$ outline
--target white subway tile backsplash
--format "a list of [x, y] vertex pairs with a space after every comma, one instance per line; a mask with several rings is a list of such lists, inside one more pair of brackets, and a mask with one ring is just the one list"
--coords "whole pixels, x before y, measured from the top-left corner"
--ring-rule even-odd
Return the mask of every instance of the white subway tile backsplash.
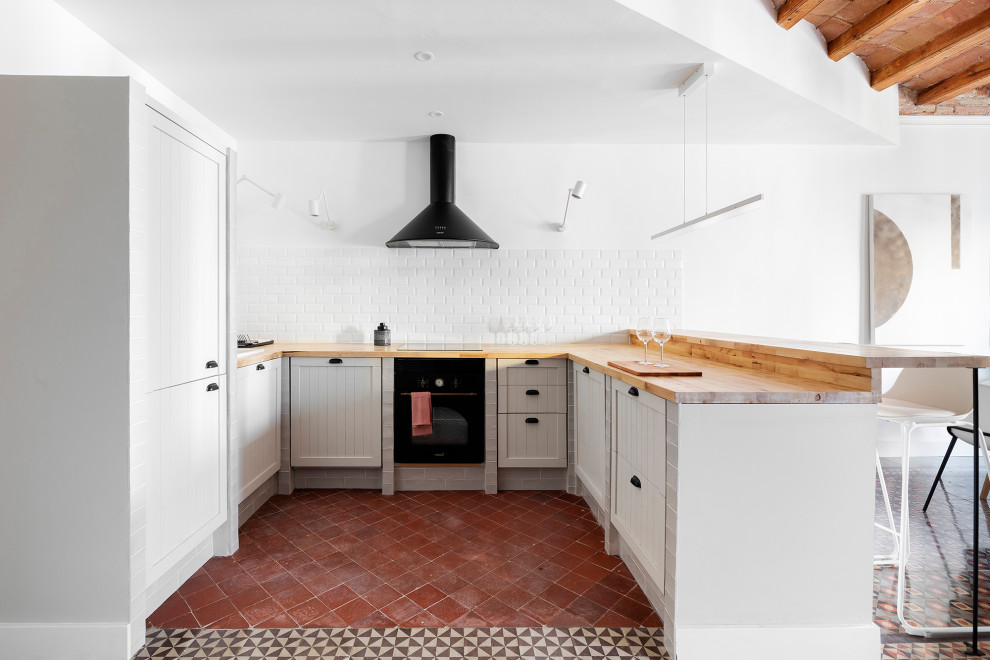
[[674, 327], [681, 325], [681, 265], [678, 251], [624, 250], [445, 250], [435, 249], [246, 247], [238, 250], [238, 331], [283, 341], [371, 342], [373, 329], [382, 321], [391, 327], [393, 345], [409, 341], [472, 341], [509, 344], [521, 334], [503, 331], [498, 322], [511, 316], [527, 319], [550, 317], [553, 329], [536, 333], [538, 343], [584, 341], [627, 342], [626, 331], [639, 315], [669, 316]]

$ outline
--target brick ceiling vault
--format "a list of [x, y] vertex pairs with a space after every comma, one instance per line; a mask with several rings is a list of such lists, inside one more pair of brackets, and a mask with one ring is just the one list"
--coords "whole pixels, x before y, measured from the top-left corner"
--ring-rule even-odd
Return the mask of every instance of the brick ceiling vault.
[[898, 84], [901, 115], [990, 115], [990, 0], [773, 0], [778, 24], [787, 29], [804, 19], [816, 26], [827, 43], [825, 55], [837, 61], [848, 56], [858, 56], [870, 70], [871, 86], [879, 90]]

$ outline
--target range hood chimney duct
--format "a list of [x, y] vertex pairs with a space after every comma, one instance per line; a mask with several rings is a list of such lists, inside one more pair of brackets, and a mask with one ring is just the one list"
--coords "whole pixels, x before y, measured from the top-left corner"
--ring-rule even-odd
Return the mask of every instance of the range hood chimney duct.
[[465, 214], [455, 204], [455, 137], [444, 134], [437, 134], [430, 137], [430, 204], [391, 239], [385, 244], [391, 248], [409, 248], [416, 247], [439, 248], [475, 248], [496, 249], [500, 246], [484, 232]]

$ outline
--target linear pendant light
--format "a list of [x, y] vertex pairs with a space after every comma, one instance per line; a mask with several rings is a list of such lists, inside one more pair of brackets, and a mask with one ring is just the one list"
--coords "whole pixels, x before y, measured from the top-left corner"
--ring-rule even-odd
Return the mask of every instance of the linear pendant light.
[[652, 235], [651, 240], [677, 234], [685, 234], [700, 228], [711, 226], [723, 220], [747, 213], [763, 206], [764, 194], [759, 194], [711, 212], [707, 211], [708, 193], [709, 149], [708, 126], [709, 121], [708, 92], [709, 81], [714, 72], [714, 65], [704, 62], [678, 87], [678, 95], [684, 99], [684, 119], [683, 144], [685, 165], [684, 170], [684, 206], [686, 214], [687, 186], [686, 152], [687, 144], [687, 96], [699, 88], [704, 82], [705, 92], [705, 192], [706, 214], [690, 220], [685, 220], [680, 224]]

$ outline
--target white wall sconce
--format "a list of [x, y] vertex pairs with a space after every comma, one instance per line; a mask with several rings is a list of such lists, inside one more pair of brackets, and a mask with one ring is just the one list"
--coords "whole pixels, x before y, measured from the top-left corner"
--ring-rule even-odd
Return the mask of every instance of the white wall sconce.
[[586, 185], [583, 180], [577, 180], [573, 187], [569, 189], [564, 215], [563, 222], [558, 225], [558, 231], [563, 233], [567, 229], [566, 224], [567, 214], [569, 207], [569, 202], [572, 197], [576, 199], [581, 199], [585, 193]]
[[273, 198], [271, 205], [275, 210], [280, 210], [286, 204], [286, 198], [284, 194], [280, 193], [273, 193], [263, 187], [243, 174], [238, 180], [237, 184], [246, 181], [250, 183], [266, 194]]
[[325, 188], [323, 188], [318, 198], [309, 200], [309, 212], [310, 216], [317, 217], [321, 216], [321, 199], [322, 201], [322, 206], [326, 213], [327, 223], [328, 229], [332, 230], [336, 229], [336, 224], [330, 219], [328, 206], [325, 194]]

